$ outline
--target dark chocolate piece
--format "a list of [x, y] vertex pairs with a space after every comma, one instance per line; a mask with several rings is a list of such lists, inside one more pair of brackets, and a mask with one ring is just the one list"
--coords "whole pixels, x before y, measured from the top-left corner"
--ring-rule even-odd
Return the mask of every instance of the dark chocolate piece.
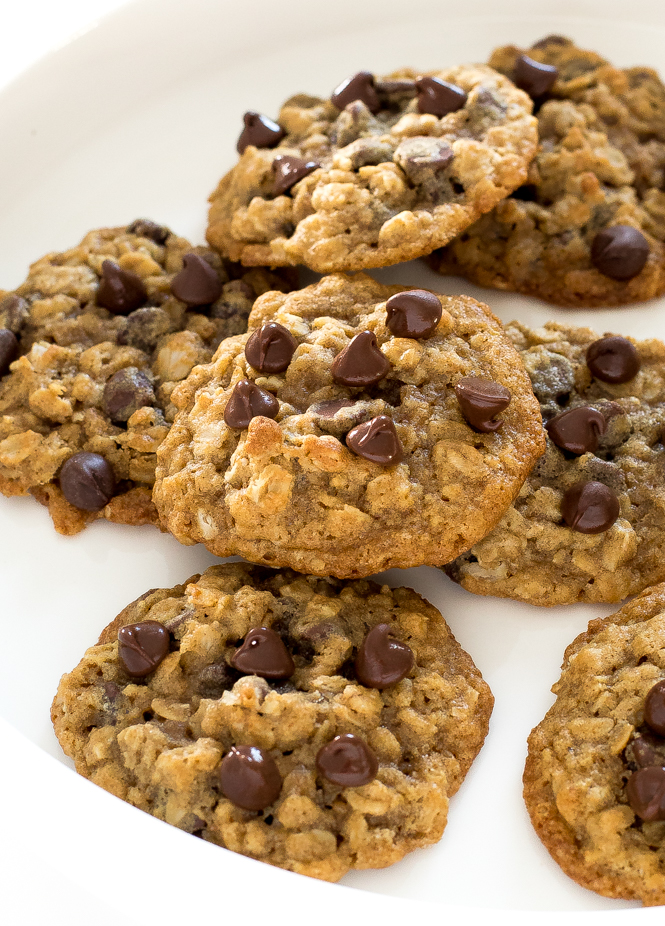
[[8, 373], [10, 365], [17, 357], [19, 352], [19, 346], [18, 341], [14, 333], [7, 328], [0, 328], [0, 376], [4, 376]]
[[648, 725], [653, 731], [661, 736], [665, 736], [665, 679], [656, 683], [650, 690], [645, 700], [644, 715], [645, 720]]
[[132, 271], [123, 270], [117, 263], [107, 259], [102, 262], [102, 274], [96, 294], [96, 303], [116, 315], [126, 315], [145, 304], [148, 298], [145, 286], [141, 278]]
[[332, 378], [338, 384], [355, 387], [361, 387], [374, 385], [384, 378], [391, 368], [391, 364], [379, 348], [375, 333], [368, 331], [363, 331], [353, 337], [349, 343], [335, 358], [331, 367]]
[[222, 283], [216, 270], [201, 255], [191, 252], [184, 255], [183, 260], [183, 268], [173, 279], [171, 285], [171, 291], [176, 298], [193, 307], [212, 304], [222, 294]]
[[273, 758], [265, 751], [258, 747], [242, 745], [232, 747], [222, 761], [219, 772], [221, 788], [225, 796], [235, 804], [247, 810], [259, 811], [265, 809], [278, 798], [282, 787], [282, 779], [278, 768]]
[[322, 747], [319, 751], [316, 758], [316, 764], [319, 774], [332, 783], [341, 787], [358, 787], [368, 783], [376, 777], [378, 770], [378, 761], [376, 756], [364, 740], [353, 734], [344, 734], [334, 738], [331, 742]]
[[244, 114], [244, 127], [237, 143], [237, 150], [241, 155], [249, 145], [259, 148], [274, 148], [284, 136], [284, 132], [278, 124], [265, 115], [253, 111], [249, 111]]
[[272, 169], [274, 174], [273, 195], [277, 196], [285, 193], [291, 189], [295, 184], [321, 166], [316, 161], [306, 161], [291, 155], [277, 155], [272, 163]]
[[154, 671], [169, 653], [170, 645], [170, 633], [159, 621], [147, 620], [141, 622], [124, 626], [118, 631], [118, 655], [127, 673], [133, 677], [142, 678]]
[[407, 676], [414, 663], [413, 652], [409, 646], [393, 637], [390, 626], [386, 624], [379, 624], [368, 632], [359, 649], [355, 662], [356, 677], [365, 687], [381, 689], [394, 685]]
[[630, 807], [643, 821], [648, 822], [659, 820], [665, 820], [665, 767], [653, 766], [639, 769], [632, 774], [626, 785], [626, 793]]
[[620, 281], [630, 280], [641, 272], [647, 261], [650, 251], [649, 243], [643, 233], [629, 225], [617, 225], [601, 230], [594, 238], [591, 248], [591, 261], [596, 269], [605, 276]]
[[250, 365], [261, 372], [274, 373], [284, 371], [289, 365], [297, 346], [297, 342], [293, 336], [285, 327], [275, 322], [269, 322], [253, 332], [248, 339], [245, 346], [245, 357]]
[[561, 508], [563, 518], [567, 525], [580, 533], [593, 534], [604, 532], [617, 520], [620, 510], [619, 500], [613, 490], [602, 483], [594, 481], [588, 482], [579, 482], [564, 493]]
[[430, 337], [434, 332], [442, 316], [442, 309], [440, 300], [435, 294], [425, 290], [415, 289], [395, 294], [388, 299], [386, 305], [387, 319], [386, 323], [391, 333], [397, 337], [418, 339]]
[[399, 463], [403, 457], [403, 450], [392, 419], [384, 415], [380, 415], [351, 429], [346, 436], [346, 446], [356, 454], [372, 462], [382, 465], [391, 465]]
[[145, 406], [153, 406], [155, 402], [155, 394], [151, 383], [147, 376], [142, 371], [135, 367], [128, 367], [120, 370], [111, 376], [104, 388], [102, 399], [102, 405], [111, 420], [115, 422], [126, 422], [136, 410]]
[[513, 78], [516, 85], [535, 99], [542, 97], [551, 89], [558, 76], [558, 71], [556, 67], [538, 62], [527, 55], [522, 53], [516, 60]]
[[588, 406], [581, 406], [566, 411], [554, 417], [544, 425], [553, 442], [559, 447], [569, 452], [579, 455], [589, 452], [594, 453], [597, 449], [600, 436], [604, 435], [607, 429], [606, 420], [602, 413]]
[[494, 420], [496, 415], [502, 412], [509, 406], [511, 399], [511, 392], [507, 388], [496, 382], [478, 377], [463, 377], [454, 387], [462, 413], [471, 426], [482, 433], [488, 433], [498, 430], [503, 424], [502, 420]]
[[154, 222], [148, 219], [136, 219], [127, 229], [128, 232], [150, 239], [155, 243], [161, 245], [165, 243], [170, 234], [170, 230], [166, 226], [161, 226]]
[[369, 71], [362, 71], [341, 82], [331, 95], [331, 102], [340, 110], [344, 109], [348, 104], [358, 100], [364, 103], [371, 113], [377, 113], [381, 108], [381, 103], [374, 85], [374, 77]]
[[460, 87], [442, 80], [436, 77], [427, 76], [417, 79], [416, 84], [418, 90], [417, 105], [420, 113], [433, 114], [439, 118], [463, 108], [466, 103], [468, 96]]
[[248, 380], [240, 380], [235, 386], [224, 410], [224, 421], [230, 427], [236, 429], [245, 429], [254, 417], [261, 416], [274, 419], [279, 411], [279, 402], [275, 396]]
[[291, 677], [296, 668], [291, 656], [279, 635], [269, 628], [261, 627], [250, 630], [241, 646], [231, 659], [232, 666], [243, 673], [259, 676], [268, 679], [285, 679]]
[[593, 342], [588, 348], [586, 354], [586, 363], [593, 376], [601, 381], [613, 384], [622, 384], [634, 378], [640, 370], [641, 362], [638, 352], [632, 342], [622, 336], [607, 336]]
[[116, 482], [114, 472], [109, 462], [99, 454], [87, 452], [79, 452], [70, 457], [61, 467], [59, 475], [60, 487], [66, 500], [76, 508], [87, 511], [99, 511], [113, 498]]

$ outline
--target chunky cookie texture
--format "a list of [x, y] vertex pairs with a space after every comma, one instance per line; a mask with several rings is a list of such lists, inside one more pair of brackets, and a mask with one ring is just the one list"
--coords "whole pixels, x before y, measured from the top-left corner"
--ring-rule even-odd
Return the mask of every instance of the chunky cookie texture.
[[[490, 530], [514, 498], [535, 459], [544, 451], [540, 412], [518, 354], [489, 310], [470, 298], [440, 296], [425, 291], [383, 286], [364, 274], [350, 278], [339, 273], [293, 294], [269, 293], [257, 300], [249, 320], [249, 333], [225, 340], [210, 364], [196, 368], [171, 397], [179, 412], [170, 433], [160, 448], [154, 499], [165, 524], [181, 543], [204, 542], [215, 555], [241, 554], [252, 561], [314, 574], [356, 578], [391, 567], [446, 563]], [[475, 376], [509, 394], [508, 406], [482, 411], [482, 394], [470, 400], [494, 426], [482, 432], [467, 421], [454, 387]], [[265, 395], [276, 398], [279, 409], [265, 414]]]
[[512, 598], [543, 606], [578, 602], [617, 602], [665, 578], [662, 550], [665, 540], [665, 345], [655, 339], [639, 342], [618, 336], [599, 337], [593, 330], [550, 323], [535, 331], [515, 322], [506, 328], [531, 378], [548, 434], [546, 454], [537, 462], [514, 503], [495, 529], [466, 553], [445, 568], [449, 576], [474, 593]]
[[534, 828], [554, 859], [576, 882], [605, 896], [638, 900], [647, 905], [665, 905], [665, 731], [662, 722], [665, 705], [665, 585], [650, 589], [609, 618], [594, 621], [566, 650], [560, 679], [553, 688], [557, 701], [529, 737], [529, 750], [524, 775], [524, 796]]
[[523, 182], [538, 139], [530, 99], [503, 76], [485, 66], [463, 66], [421, 75], [408, 67], [382, 78], [363, 72], [343, 83], [328, 100], [300, 93], [283, 104], [277, 124], [256, 113], [245, 114], [245, 128], [239, 140], [240, 161], [220, 182], [211, 199], [207, 240], [221, 253], [247, 265], [287, 266], [301, 263], [321, 273], [384, 266], [424, 255], [449, 241]]
[[566, 306], [618, 305], [651, 298], [665, 293], [665, 89], [656, 72], [644, 66], [618, 70], [597, 54], [577, 48], [570, 40], [552, 35], [525, 52], [513, 46], [499, 48], [491, 55], [490, 64], [534, 93], [533, 76], [525, 76], [524, 59], [556, 69], [556, 79], [549, 89], [537, 97], [540, 144], [525, 184], [440, 252], [432, 255], [432, 265], [443, 273], [460, 274], [481, 285], [520, 292]]
[[215, 566], [174, 589], [152, 590], [127, 607], [105, 631], [73, 672], [63, 676], [51, 710], [55, 729], [65, 752], [75, 760], [78, 771], [100, 786], [157, 817], [206, 840], [293, 871], [335, 882], [350, 869], [385, 867], [413, 849], [436, 842], [445, 828], [449, 798], [456, 792], [484, 740], [493, 703], [492, 694], [468, 655], [460, 648], [438, 611], [410, 589], [382, 586], [366, 581], [347, 583], [238, 564]]
[[186, 377], [195, 364], [208, 361], [222, 338], [245, 331], [249, 311], [256, 296], [272, 288], [289, 288], [292, 278], [259, 269], [245, 270], [145, 219], [126, 227], [91, 231], [76, 248], [45, 256], [32, 265], [26, 281], [13, 292], [0, 293], [0, 489], [5, 495], [33, 494], [48, 507], [58, 532], [75, 534], [97, 517], [128, 524], [159, 523], [151, 497], [157, 448], [168, 431], [175, 412], [170, 397], [175, 384]]

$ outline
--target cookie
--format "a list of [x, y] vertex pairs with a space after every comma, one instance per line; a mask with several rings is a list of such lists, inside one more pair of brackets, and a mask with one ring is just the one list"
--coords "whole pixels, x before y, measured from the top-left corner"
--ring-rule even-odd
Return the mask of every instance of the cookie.
[[467, 297], [452, 297], [380, 284], [368, 276], [335, 274], [291, 295], [270, 292], [257, 300], [249, 319], [249, 332], [221, 343], [212, 364], [198, 367], [171, 395], [179, 413], [159, 452], [154, 499], [164, 523], [182, 544], [203, 543], [217, 556], [239, 554], [254, 562], [345, 578], [362, 577], [387, 568], [447, 562], [490, 530], [507, 508], [544, 446], [539, 409], [518, 355], [489, 309]]
[[222, 254], [247, 265], [283, 266], [301, 264], [321, 273], [385, 266], [427, 254], [451, 240], [523, 182], [538, 139], [530, 99], [503, 76], [485, 66], [462, 66], [423, 74], [407, 68], [381, 78], [364, 71], [343, 82], [328, 100], [300, 93], [283, 104], [277, 123], [257, 113], [248, 112], [238, 146], [240, 161], [221, 181], [212, 195], [207, 239]]
[[529, 748], [524, 775], [524, 798], [536, 832], [556, 862], [578, 883], [605, 896], [637, 900], [648, 906], [665, 904], [665, 641], [665, 584], [650, 589], [608, 618], [591, 621], [588, 628], [566, 650], [560, 679], [553, 688], [557, 700], [529, 737]]
[[0, 490], [6, 495], [33, 494], [48, 507], [57, 531], [73, 535], [97, 517], [127, 524], [159, 523], [151, 497], [157, 448], [168, 431], [174, 411], [170, 398], [175, 383], [185, 378], [195, 364], [208, 361], [222, 338], [245, 331], [249, 311], [256, 296], [272, 288], [292, 286], [291, 273], [274, 274], [262, 269], [247, 271], [222, 260], [207, 248], [196, 247], [153, 222], [139, 219], [128, 227], [95, 230], [86, 235], [80, 245], [62, 253], [50, 253], [32, 265], [26, 281], [0, 299]]
[[547, 430], [547, 450], [528, 477], [514, 503], [496, 529], [445, 569], [449, 576], [473, 593], [512, 598], [543, 606], [579, 602], [617, 602], [665, 578], [662, 549], [665, 544], [665, 345], [656, 339], [638, 342], [615, 334], [601, 337], [590, 329], [550, 323], [535, 331], [515, 322], [506, 329], [530, 375]]
[[539, 147], [526, 183], [444, 249], [432, 255], [432, 265], [442, 273], [461, 275], [483, 286], [516, 291], [564, 306], [590, 306], [618, 305], [657, 297], [665, 292], [665, 90], [656, 72], [643, 66], [618, 70], [597, 54], [577, 48], [570, 40], [552, 35], [524, 53], [513, 45], [495, 50], [489, 63], [534, 94], [538, 106]]
[[89, 650], [75, 670], [62, 678], [51, 710], [55, 731], [65, 752], [75, 760], [77, 771], [110, 792], [161, 819], [219, 845], [290, 870], [335, 882], [351, 868], [384, 868], [415, 848], [437, 842], [445, 828], [449, 798], [456, 792], [485, 738], [494, 698], [468, 655], [461, 649], [438, 611], [410, 589], [381, 586], [369, 581], [343, 582], [235, 563], [217, 566], [173, 589], [152, 590], [124, 609]]

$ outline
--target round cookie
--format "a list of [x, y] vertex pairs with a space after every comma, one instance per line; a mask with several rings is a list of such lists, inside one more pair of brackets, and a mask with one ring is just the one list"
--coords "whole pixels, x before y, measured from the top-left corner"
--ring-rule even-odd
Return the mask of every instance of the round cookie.
[[656, 801], [658, 788], [665, 794], [665, 730], [657, 721], [665, 706], [665, 585], [650, 589], [608, 618], [591, 621], [588, 628], [566, 649], [560, 680], [552, 687], [557, 700], [529, 737], [529, 748], [524, 775], [524, 798], [536, 832], [556, 862], [578, 883], [605, 896], [638, 900], [647, 905], [665, 905], [665, 803]]
[[480, 285], [519, 292], [565, 306], [619, 305], [660, 296], [665, 288], [665, 88], [654, 70], [642, 67], [616, 69], [597, 54], [577, 48], [570, 40], [552, 35], [525, 52], [513, 46], [496, 49], [489, 64], [527, 88], [534, 79], [521, 62], [526, 59], [559, 71], [553, 86], [536, 98], [540, 144], [525, 184], [430, 260], [441, 273], [462, 275]]
[[240, 161], [221, 181], [212, 195], [207, 239], [222, 254], [247, 265], [281, 266], [303, 264], [320, 273], [385, 266], [422, 256], [449, 241], [523, 182], [538, 139], [530, 99], [507, 79], [485, 66], [463, 66], [422, 74], [408, 67], [382, 78], [363, 71], [338, 87], [329, 100], [300, 93], [284, 103], [276, 123], [256, 113], [247, 113], [239, 143]]
[[[182, 544], [202, 542], [217, 556], [240, 554], [251, 561], [344, 578], [368, 575], [386, 568], [445, 563], [489, 531], [509, 505], [544, 445], [539, 410], [519, 357], [488, 308], [467, 297], [452, 297], [382, 285], [362, 273], [351, 278], [337, 273], [293, 294], [269, 293], [257, 300], [249, 320], [249, 333], [224, 341], [211, 364], [196, 368], [171, 397], [179, 412], [170, 433], [159, 450], [154, 499], [164, 523]], [[260, 372], [259, 339], [273, 339], [280, 372]], [[414, 337], [417, 327], [432, 310], [431, 333]], [[471, 379], [471, 396], [456, 393]], [[506, 395], [481, 395], [484, 387]]]
[[31, 266], [27, 279], [14, 291], [0, 294], [0, 489], [6, 495], [33, 494], [48, 507], [58, 532], [74, 534], [99, 517], [126, 524], [159, 523], [151, 497], [157, 447], [168, 431], [174, 410], [169, 398], [175, 383], [185, 378], [195, 364], [209, 360], [221, 339], [246, 330], [246, 320], [255, 297], [272, 288], [290, 288], [290, 273], [274, 274], [262, 269], [245, 270], [222, 260], [207, 248], [194, 247], [162, 226], [140, 219], [127, 227], [92, 230], [75, 249], [46, 255]]
[[122, 611], [73, 671], [62, 678], [51, 710], [55, 730], [65, 752], [75, 760], [77, 771], [124, 800], [203, 839], [290, 870], [335, 882], [350, 869], [383, 867], [440, 838], [446, 823], [449, 798], [456, 792], [485, 738], [494, 698], [468, 655], [461, 649], [438, 611], [410, 589], [382, 586], [366, 581], [347, 583], [236, 563], [212, 567], [177, 588], [150, 591]]
[[[445, 569], [448, 575], [472, 593], [512, 598], [543, 606], [584, 602], [617, 602], [665, 578], [665, 564], [661, 553], [665, 540], [665, 345], [656, 339], [640, 342], [615, 336], [603, 340], [590, 329], [550, 323], [534, 331], [515, 321], [506, 328], [530, 375], [548, 432], [546, 454], [537, 462], [514, 503], [494, 530]], [[627, 381], [611, 383], [600, 378], [607, 358], [623, 369]], [[586, 506], [589, 516], [601, 515], [598, 532], [581, 532], [593, 526], [576, 520], [573, 506], [580, 518]], [[581, 503], [573, 491], [583, 483], [604, 496]]]

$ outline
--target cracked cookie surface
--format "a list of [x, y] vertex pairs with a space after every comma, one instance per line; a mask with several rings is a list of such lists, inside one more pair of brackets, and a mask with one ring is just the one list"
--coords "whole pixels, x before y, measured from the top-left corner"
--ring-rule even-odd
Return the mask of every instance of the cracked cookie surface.
[[[525, 51], [528, 58], [558, 68], [558, 79], [543, 98], [537, 114], [540, 143], [525, 184], [440, 252], [431, 256], [432, 265], [442, 273], [463, 275], [479, 285], [525, 293], [563, 306], [589, 306], [618, 305], [652, 298], [665, 293], [665, 89], [656, 72], [646, 67], [617, 69], [597, 54], [577, 48], [570, 40], [553, 35]], [[594, 267], [591, 250], [597, 233], [620, 224], [640, 231], [650, 249], [644, 268], [629, 280], [614, 279]], [[494, 51], [489, 64], [508, 76], [515, 76], [515, 67], [522, 50], [510, 45]]]
[[[63, 750], [75, 760], [77, 771], [122, 799], [208, 841], [294, 871], [335, 882], [351, 868], [385, 867], [417, 847], [437, 842], [445, 828], [449, 798], [456, 792], [485, 738], [494, 698], [468, 655], [460, 648], [439, 612], [410, 589], [381, 586], [368, 581], [342, 582], [239, 564], [218, 565], [172, 589], [152, 590], [124, 609], [72, 672], [62, 677], [51, 713]], [[278, 768], [278, 796], [259, 811], [244, 809], [225, 796], [219, 775], [223, 759], [235, 746], [260, 748]], [[413, 652], [414, 663], [404, 678], [385, 688], [367, 688], [356, 679], [355, 662], [368, 632], [384, 624], [396, 641]], [[317, 767], [317, 755], [336, 737], [350, 734], [363, 741], [376, 757], [378, 768], [372, 781], [353, 787], [334, 785]], [[278, 634], [293, 660], [293, 675], [275, 682], [233, 668], [240, 645], [256, 627]], [[168, 650], [154, 670], [142, 678], [131, 677], [119, 655], [118, 631], [149, 620], [168, 630]]]
[[[662, 443], [665, 424], [665, 345], [656, 339], [640, 342], [626, 339], [636, 347], [642, 367], [627, 383], [606, 383], [593, 376], [585, 358], [589, 347], [599, 337], [593, 330], [550, 323], [536, 330], [515, 322], [505, 330], [519, 351], [541, 405], [544, 422], [550, 422], [561, 413], [586, 407], [597, 411], [606, 428], [594, 451], [571, 453], [547, 437], [547, 449], [527, 479], [514, 503], [493, 531], [445, 569], [449, 576], [468, 590], [480, 594], [512, 598], [543, 606], [578, 602], [617, 602], [665, 578], [665, 567], [661, 553], [665, 538], [665, 450]], [[619, 516], [609, 528], [598, 533], [581, 533], [565, 523], [561, 513], [564, 493], [580, 482], [597, 482], [609, 488], [619, 500]]]
[[[157, 448], [169, 429], [174, 410], [169, 397], [175, 384], [185, 378], [194, 365], [210, 359], [221, 338], [246, 330], [246, 319], [256, 296], [274, 287], [289, 288], [290, 275], [243, 269], [222, 260], [208, 248], [194, 247], [162, 226], [142, 219], [125, 228], [107, 228], [89, 232], [78, 246], [62, 253], [50, 253], [33, 264], [25, 282], [12, 292], [0, 294], [0, 326], [14, 343], [17, 356], [0, 381], [0, 491], [9, 496], [31, 493], [47, 506], [59, 533], [74, 534], [99, 517], [126, 524], [159, 523], [151, 497]], [[62, 465], [78, 453], [99, 454], [110, 468], [111, 492], [97, 494], [97, 510], [78, 509], [65, 498], [58, 479]], [[192, 300], [208, 298], [195, 279], [181, 290], [188, 302], [173, 296], [170, 283], [181, 273], [186, 255], [208, 267], [213, 280], [211, 305], [192, 305]], [[97, 303], [101, 286], [106, 286], [106, 300], [114, 311]], [[105, 261], [120, 269], [107, 271], [108, 280], [103, 269]], [[79, 470], [74, 479], [91, 479]]]
[[[249, 318], [249, 333], [224, 341], [211, 364], [198, 367], [171, 395], [179, 413], [159, 452], [154, 498], [165, 526], [183, 543], [203, 542], [216, 556], [239, 554], [270, 566], [287, 566], [311, 574], [358, 578], [386, 568], [445, 563], [486, 533], [508, 507], [544, 446], [539, 408], [519, 357], [488, 308], [467, 297], [448, 297], [416, 290], [437, 305], [441, 318], [428, 338], [395, 337], [388, 326], [386, 300], [406, 292], [403, 287], [385, 287], [367, 276], [335, 274], [288, 296], [273, 292], [258, 299]], [[507, 388], [510, 402], [491, 431], [480, 433], [464, 417], [454, 387], [469, 376]], [[260, 374], [246, 359], [249, 338], [276, 322], [296, 346], [288, 367], [280, 373]], [[377, 340], [370, 357], [379, 369], [379, 381], [367, 386], [341, 385], [334, 373], [343, 351], [372, 336]], [[241, 428], [226, 424], [227, 408], [243, 380], [257, 386], [279, 402], [273, 418], [257, 415]], [[354, 435], [371, 421], [392, 429], [392, 446], [402, 453], [396, 462], [375, 462], [351, 450]]]
[[[321, 273], [384, 266], [421, 256], [445, 244], [524, 181], [537, 141], [530, 99], [503, 76], [485, 66], [468, 66], [427, 73], [464, 91], [468, 98], [461, 108], [442, 116], [419, 111], [416, 71], [405, 68], [384, 78], [370, 78], [377, 103], [370, 108], [359, 98], [339, 109], [332, 101], [302, 94], [290, 98], [281, 109], [277, 127], [285, 134], [273, 148], [248, 146], [236, 166], [223, 178], [212, 195], [207, 239], [221, 253], [247, 265], [285, 266], [301, 263]], [[274, 194], [274, 160], [285, 155], [316, 167], [284, 193]]]
[[645, 722], [645, 701], [652, 687], [665, 678], [665, 585], [650, 589], [608, 618], [591, 621], [588, 628], [566, 650], [560, 680], [552, 687], [557, 701], [529, 737], [529, 750], [524, 775], [524, 797], [533, 824], [542, 842], [563, 870], [578, 883], [605, 896], [640, 900], [646, 905], [665, 904], [665, 824], [662, 819], [645, 821], [633, 810], [625, 787], [639, 767], [665, 766], [665, 737], [654, 735]]

